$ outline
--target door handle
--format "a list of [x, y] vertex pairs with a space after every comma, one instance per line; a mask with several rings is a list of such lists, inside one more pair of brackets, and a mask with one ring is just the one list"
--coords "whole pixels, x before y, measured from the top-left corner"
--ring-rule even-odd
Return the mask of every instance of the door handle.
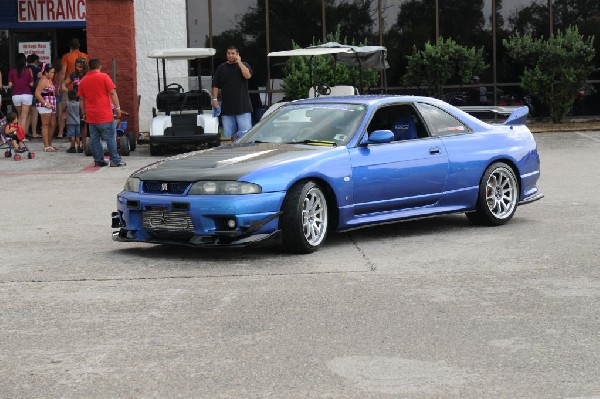
[[429, 149], [429, 153], [432, 155], [437, 154], [441, 154], [441, 150], [440, 147], [432, 147]]

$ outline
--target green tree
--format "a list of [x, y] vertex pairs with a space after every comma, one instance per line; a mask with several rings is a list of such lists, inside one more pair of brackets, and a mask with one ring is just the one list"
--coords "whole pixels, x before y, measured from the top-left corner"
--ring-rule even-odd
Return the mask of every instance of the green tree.
[[461, 84], [465, 84], [471, 81], [473, 75], [479, 75], [488, 67], [483, 60], [483, 48], [471, 48], [459, 45], [453, 40], [440, 37], [434, 44], [426, 42], [423, 50], [418, 50], [415, 45], [412, 55], [407, 56], [408, 60], [407, 72], [404, 77], [405, 84], [426, 87], [430, 95], [441, 99], [443, 95], [442, 86], [453, 81]]
[[[436, 26], [435, 9], [435, 2], [431, 0], [402, 0], [395, 22], [386, 33], [384, 42], [388, 50], [388, 60], [390, 64], [389, 81], [396, 83], [401, 81], [405, 73], [407, 65], [406, 55], [413, 51], [413, 47], [422, 48], [427, 41], [435, 41]], [[484, 0], [445, 0], [438, 3], [440, 18], [440, 36], [453, 38], [457, 43], [475, 45], [484, 43], [482, 33], [485, 22], [483, 11]], [[496, 2], [501, 8], [501, 1]]]
[[586, 86], [587, 79], [594, 69], [592, 62], [595, 54], [593, 37], [584, 38], [574, 26], [559, 32], [549, 40], [533, 38], [531, 34], [522, 35], [518, 33], [503, 41], [504, 45], [513, 59], [524, 64], [525, 68], [521, 78], [521, 83], [526, 91], [538, 98], [541, 103], [547, 105], [553, 122], [561, 122], [571, 109], [577, 92]]
[[[288, 59], [284, 68], [284, 76], [282, 86], [287, 100], [293, 100], [307, 97], [310, 87], [318, 83], [324, 83], [328, 85], [347, 85], [358, 86], [360, 82], [360, 72], [358, 68], [354, 67], [349, 67], [342, 64], [335, 64], [333, 56], [295, 56]], [[362, 71], [362, 83], [368, 86], [373, 86], [378, 83], [379, 75], [378, 71], [370, 69], [366, 69]], [[341, 31], [339, 25], [335, 34], [328, 35], [328, 41], [333, 41], [342, 44], [361, 45], [366, 45], [366, 41], [360, 44], [348, 43], [347, 39], [341, 37]], [[302, 48], [298, 44], [292, 41], [292, 45], [293, 49]]]

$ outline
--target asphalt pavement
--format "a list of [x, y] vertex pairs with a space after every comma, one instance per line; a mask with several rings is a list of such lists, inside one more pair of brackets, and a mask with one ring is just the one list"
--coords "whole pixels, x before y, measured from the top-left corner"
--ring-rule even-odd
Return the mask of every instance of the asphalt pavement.
[[35, 159], [0, 158], [0, 197], [4, 207], [0, 237], [0, 398], [427, 398], [600, 398], [600, 278], [598, 238], [600, 234], [600, 131], [536, 134], [542, 161], [542, 174], [539, 185], [545, 199], [519, 208], [511, 223], [497, 228], [473, 227], [462, 214], [386, 225], [331, 235], [322, 250], [306, 256], [288, 255], [275, 248], [219, 250], [112, 242], [109, 214], [115, 209], [116, 196], [129, 174], [152, 161], [147, 144], [138, 146], [122, 168], [94, 167], [91, 157], [65, 153], [67, 142], [58, 142], [60, 153], [43, 153], [40, 142], [30, 142]]

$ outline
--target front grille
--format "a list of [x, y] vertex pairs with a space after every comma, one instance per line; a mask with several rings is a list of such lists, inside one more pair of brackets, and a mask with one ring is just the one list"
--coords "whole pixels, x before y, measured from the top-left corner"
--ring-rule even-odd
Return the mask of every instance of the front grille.
[[189, 182], [172, 182], [150, 181], [143, 181], [143, 192], [147, 193], [160, 194], [180, 194], [184, 193], [190, 184]]
[[143, 212], [142, 213], [142, 222], [145, 229], [151, 232], [161, 232], [184, 233], [194, 233], [194, 228], [193, 223], [189, 213], [185, 212], [156, 210], [148, 210]]

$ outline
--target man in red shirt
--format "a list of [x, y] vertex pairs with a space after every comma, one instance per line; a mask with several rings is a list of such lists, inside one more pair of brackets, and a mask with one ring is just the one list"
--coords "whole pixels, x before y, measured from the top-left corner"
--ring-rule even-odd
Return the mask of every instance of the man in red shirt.
[[101, 137], [105, 140], [110, 156], [110, 167], [116, 167], [126, 166], [126, 163], [122, 161], [117, 149], [116, 138], [116, 130], [115, 117], [113, 113], [113, 106], [116, 113], [117, 118], [121, 118], [121, 111], [115, 85], [108, 74], [101, 72], [102, 65], [98, 59], [91, 59], [88, 64], [90, 70], [80, 82], [78, 92], [80, 99], [80, 106], [84, 120], [88, 123], [93, 157], [96, 166], [106, 166], [107, 162], [104, 159], [104, 153], [101, 141]]

